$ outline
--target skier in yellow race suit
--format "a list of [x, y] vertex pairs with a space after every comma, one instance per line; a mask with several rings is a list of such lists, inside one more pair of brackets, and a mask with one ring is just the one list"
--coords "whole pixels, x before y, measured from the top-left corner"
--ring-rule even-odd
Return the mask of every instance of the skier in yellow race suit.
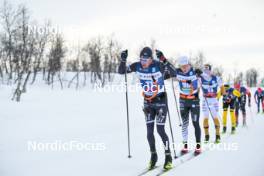
[[232, 126], [231, 130], [231, 134], [234, 134], [236, 129], [236, 119], [234, 110], [235, 108], [235, 101], [239, 96], [240, 98], [240, 92], [237, 90], [229, 86], [231, 85], [227, 84], [224, 85], [225, 91], [225, 93], [224, 94], [220, 93], [218, 94], [218, 98], [220, 98], [222, 94], [223, 98], [223, 131], [221, 132], [226, 133], [227, 127], [227, 119], [228, 109], [231, 109], [229, 110], [230, 112], [231, 122]]

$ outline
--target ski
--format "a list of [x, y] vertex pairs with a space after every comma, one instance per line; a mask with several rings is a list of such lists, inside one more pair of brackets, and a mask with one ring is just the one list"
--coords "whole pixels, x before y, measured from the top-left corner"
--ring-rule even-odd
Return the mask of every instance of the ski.
[[150, 169], [147, 168], [142, 171], [142, 172], [138, 174], [138, 176], [142, 176], [148, 173], [149, 172], [150, 172], [158, 168], [159, 167], [161, 166], [155, 166], [154, 168]]
[[177, 160], [176, 158], [176, 163], [174, 162], [173, 168], [172, 168], [168, 170], [164, 170], [164, 169], [160, 171], [160, 172], [156, 174], [156, 176], [160, 176], [166, 174], [166, 173], [171, 171], [172, 170], [173, 170], [179, 166], [192, 159], [200, 155], [201, 155], [201, 153], [197, 154], [194, 152], [189, 152], [180, 156], [185, 156], [187, 157], [180, 158]]
[[[161, 167], [161, 165], [157, 165], [159, 166], [155, 166], [153, 169], [149, 170], [148, 168], [144, 169], [140, 174], [137, 175], [140, 176], [147, 175], [149, 173], [155, 171], [159, 168]], [[172, 161], [177, 161], [178, 160], [182, 157], [190, 153], [191, 152], [186, 152], [188, 153], [180, 153], [178, 157]], [[165, 171], [163, 172], [166, 172], [172, 169], [167, 170], [161, 169]]]
[[[170, 170], [174, 168], [174, 165], [172, 168], [168, 169], [162, 169], [157, 175], [157, 176], [162, 175], [170, 171]], [[181, 152], [179, 156], [175, 159], [176, 161], [179, 160], [184, 156], [190, 153], [191, 152], [187, 152], [185, 153]]]
[[166, 169], [164, 169], [157, 174], [155, 175], [158, 176], [162, 175], [168, 172], [174, 168], [173, 166], [173, 168], [165, 170]]

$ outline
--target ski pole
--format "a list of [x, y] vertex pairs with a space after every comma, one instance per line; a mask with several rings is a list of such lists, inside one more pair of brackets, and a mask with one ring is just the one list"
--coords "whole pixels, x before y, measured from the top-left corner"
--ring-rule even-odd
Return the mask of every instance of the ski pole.
[[128, 84], [127, 77], [127, 69], [125, 69], [125, 78], [126, 94], [126, 105], [127, 121], [127, 131], [128, 147], [128, 158], [129, 158], [133, 157], [131, 155], [131, 151], [130, 136], [130, 130], [129, 115], [129, 111], [128, 96], [128, 89], [127, 82]]
[[172, 140], [173, 145], [174, 157], [176, 160], [177, 156], [176, 156], [175, 143], [172, 129], [171, 118], [169, 109], [168, 104], [168, 100], [166, 91], [165, 87], [165, 83], [164, 85], [164, 89], [166, 98], [166, 103], [168, 114], [169, 123], [170, 129]]
[[[169, 124], [171, 136], [173, 145], [172, 144], [173, 148], [174, 156], [175, 160], [177, 158], [175, 146], [174, 135], [173, 136], [172, 126], [170, 113], [168, 103], [167, 90], [166, 92], [165, 79], [164, 82], [164, 88], [166, 105], [168, 113]], [[164, 80], [164, 76], [163, 74], [163, 78]], [[164, 73], [165, 75], [165, 72]]]
[[175, 91], [174, 82], [172, 77], [171, 80], [171, 81], [173, 92], [174, 97], [176, 105], [177, 115], [178, 113], [179, 126], [181, 127], [182, 126], [182, 122], [180, 117], [180, 113], [179, 112], [177, 99]]

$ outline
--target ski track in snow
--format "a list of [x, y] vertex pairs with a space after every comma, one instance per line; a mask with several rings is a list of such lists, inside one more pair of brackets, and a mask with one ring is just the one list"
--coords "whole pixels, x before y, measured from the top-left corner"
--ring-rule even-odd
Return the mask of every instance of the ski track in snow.
[[[146, 136], [146, 130], [144, 118], [142, 111], [142, 98], [139, 92], [129, 94], [131, 131], [131, 146], [132, 158], [128, 160], [127, 155], [126, 120], [125, 99], [124, 93], [106, 93], [94, 92], [90, 89], [86, 88], [77, 91], [73, 89], [66, 89], [62, 91], [58, 88], [52, 90], [46, 86], [34, 86], [29, 88], [29, 92], [22, 97], [22, 103], [17, 103], [9, 100], [11, 96], [10, 88], [0, 87], [0, 104], [2, 108], [0, 115], [0, 176], [55, 176], [59, 175], [68, 176], [76, 175], [81, 176], [94, 175], [133, 176], [139, 174], [147, 165], [150, 156]], [[264, 146], [264, 142], [261, 138], [264, 133], [264, 115], [256, 115], [255, 104], [252, 108], [252, 114], [248, 111], [248, 128], [237, 128], [237, 134], [227, 139], [226, 142], [237, 142], [239, 149], [236, 151], [229, 152], [217, 151], [209, 151], [181, 165], [164, 175], [176, 175], [227, 176], [235, 175], [244, 176], [262, 176], [264, 172], [263, 163], [264, 154], [263, 150]], [[54, 142], [55, 140], [66, 141], [70, 141], [74, 140], [93, 143], [104, 143], [106, 150], [102, 151], [83, 151], [57, 152], [53, 151], [37, 152], [28, 151], [28, 141], [49, 142]], [[181, 130], [178, 124], [178, 118], [176, 113], [174, 100], [170, 98], [169, 104], [173, 126], [174, 137], [176, 143], [181, 143]], [[159, 136], [155, 133], [159, 157], [158, 165], [162, 165], [164, 161], [163, 150], [159, 146], [161, 143]], [[191, 123], [189, 129], [189, 137], [190, 141], [194, 141], [194, 132]], [[213, 142], [214, 139], [214, 131], [212, 120], [210, 120], [210, 129]], [[170, 136], [168, 124], [166, 126], [168, 135]], [[170, 92], [168, 97], [173, 97], [172, 92]], [[202, 128], [202, 116], [200, 120]]]

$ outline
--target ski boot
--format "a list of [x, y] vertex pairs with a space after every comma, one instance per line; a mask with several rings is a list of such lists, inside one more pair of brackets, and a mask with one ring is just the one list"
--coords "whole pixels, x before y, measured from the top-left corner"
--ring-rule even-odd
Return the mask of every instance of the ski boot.
[[234, 127], [232, 127], [231, 132], [231, 134], [235, 134], [236, 128]]
[[204, 142], [205, 144], [209, 143], [209, 135], [205, 135], [205, 139]]
[[156, 165], [158, 158], [157, 153], [155, 152], [151, 152], [151, 158], [148, 166], [148, 170], [152, 170]]
[[197, 155], [199, 155], [201, 152], [201, 145], [202, 144], [198, 143], [197, 142], [194, 154]]
[[188, 153], [188, 146], [187, 142], [184, 142], [183, 145], [183, 149], [181, 151], [182, 156], [183, 155], [187, 153]]
[[219, 144], [221, 141], [220, 135], [216, 135], [215, 144]]
[[165, 162], [163, 168], [164, 170], [168, 170], [172, 169], [173, 165], [172, 167], [172, 158], [171, 153], [166, 153], [165, 156]]
[[225, 134], [226, 133], [226, 129], [227, 129], [225, 125], [223, 128], [223, 129], [222, 133]]

